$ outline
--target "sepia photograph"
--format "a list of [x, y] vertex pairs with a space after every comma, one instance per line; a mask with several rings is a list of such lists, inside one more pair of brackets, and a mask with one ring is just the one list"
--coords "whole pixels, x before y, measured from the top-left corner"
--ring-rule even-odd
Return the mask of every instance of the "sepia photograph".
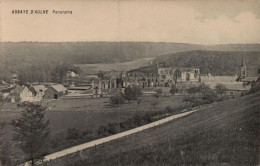
[[260, 0], [104, 0], [0, 0], [0, 166], [256, 166], [260, 164]]

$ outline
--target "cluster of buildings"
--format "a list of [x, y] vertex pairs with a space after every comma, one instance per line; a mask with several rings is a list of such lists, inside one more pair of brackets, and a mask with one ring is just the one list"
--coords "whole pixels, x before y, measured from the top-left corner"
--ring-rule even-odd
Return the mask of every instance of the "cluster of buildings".
[[192, 86], [197, 86], [203, 83], [209, 86], [214, 90], [218, 84], [222, 84], [226, 87], [229, 94], [240, 93], [250, 89], [250, 85], [252, 82], [257, 80], [257, 77], [248, 77], [247, 72], [247, 67], [243, 58], [240, 68], [240, 75], [224, 76], [212, 76], [210, 73], [206, 74], [201, 74], [199, 68], [183, 67], [163, 67], [158, 64], [154, 67], [148, 66], [126, 72], [113, 72], [106, 74], [106, 79], [99, 80], [99, 84], [96, 84], [95, 87], [100, 90], [96, 91], [102, 93], [103, 90], [107, 90], [115, 88], [122, 88], [133, 85], [141, 86], [144, 90], [151, 90], [157, 87], [166, 87], [170, 88], [172, 85], [176, 85], [178, 87], [186, 89]]
[[[113, 71], [105, 74], [105, 79], [100, 80], [100, 84], [101, 88], [105, 90], [105, 89], [124, 88], [129, 86], [136, 85], [142, 87], [143, 89], [147, 89], [157, 87], [170, 87], [174, 84], [181, 83], [196, 83], [200, 82], [200, 70], [197, 68], [188, 68], [180, 67], [182, 68], [170, 67], [167, 68], [158, 66], [154, 68], [152, 67], [144, 67], [137, 69], [131, 70], [127, 72], [117, 72]], [[97, 83], [96, 86], [98, 87]]]
[[36, 101], [40, 101], [43, 99], [57, 99], [62, 96], [68, 94], [68, 90], [61, 84], [49, 84], [41, 85], [43, 84], [39, 85], [16, 85], [4, 88], [1, 89], [1, 93], [4, 101], [13, 103], [16, 102], [20, 102], [29, 101], [31, 102]]
[[199, 68], [177, 67], [163, 67], [158, 64], [153, 66], [143, 67], [125, 72], [117, 71], [111, 71], [106, 73], [102, 73], [102, 75], [78, 75], [72, 71], [68, 71], [62, 84], [56, 84], [50, 83], [19, 86], [15, 83], [19, 82], [16, 75], [12, 77], [12, 86], [0, 89], [4, 100], [9, 102], [32, 101], [39, 101], [43, 99], [57, 99], [72, 92], [76, 96], [80, 94], [85, 94], [92, 95], [92, 97], [100, 97], [113, 91], [113, 89], [123, 88], [134, 85], [139, 86], [145, 91], [152, 91], [157, 87], [169, 89], [173, 84], [183, 89], [193, 86], [197, 86], [203, 83], [210, 86], [213, 90], [217, 84], [222, 84], [227, 87], [230, 94], [248, 90], [251, 82], [256, 80], [258, 77], [247, 77], [247, 68], [243, 58], [240, 69], [240, 75], [226, 76], [212, 76], [210, 73], [206, 74], [201, 74]]

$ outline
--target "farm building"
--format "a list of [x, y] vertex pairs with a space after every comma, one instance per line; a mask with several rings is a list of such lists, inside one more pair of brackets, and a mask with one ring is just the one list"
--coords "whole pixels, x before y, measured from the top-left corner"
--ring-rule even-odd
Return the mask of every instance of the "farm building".
[[25, 86], [18, 86], [6, 97], [8, 98], [6, 98], [8, 102], [13, 102], [11, 103], [15, 102], [30, 101], [32, 100], [33, 96], [33, 94], [31, 90], [29, 90], [29, 88]]
[[43, 99], [45, 92], [47, 89], [44, 85], [35, 85], [30, 88], [33, 89], [34, 95], [36, 98], [37, 99]]
[[56, 84], [58, 85], [53, 85], [48, 88], [45, 92], [44, 95], [44, 99], [57, 99], [62, 96], [65, 95], [69, 94], [68, 93], [67, 89], [62, 85], [60, 84]]
[[11, 87], [7, 86], [2, 86], [1, 85], [0, 90], [3, 96], [3, 100], [4, 99], [15, 89], [15, 86], [9, 86]]

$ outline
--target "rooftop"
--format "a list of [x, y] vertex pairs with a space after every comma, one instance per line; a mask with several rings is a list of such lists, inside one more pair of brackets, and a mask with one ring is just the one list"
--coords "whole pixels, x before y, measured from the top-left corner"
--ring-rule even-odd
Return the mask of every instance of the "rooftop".
[[54, 89], [58, 92], [65, 91], [67, 90], [64, 86], [60, 84], [55, 84], [57, 85], [53, 85], [50, 87]]

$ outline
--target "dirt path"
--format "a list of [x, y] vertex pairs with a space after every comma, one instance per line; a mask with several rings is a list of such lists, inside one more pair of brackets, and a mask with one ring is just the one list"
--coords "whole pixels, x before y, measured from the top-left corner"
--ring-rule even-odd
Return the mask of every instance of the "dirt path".
[[[44, 162], [48, 162], [48, 161], [56, 159], [67, 155], [72, 154], [76, 152], [84, 150], [88, 148], [96, 146], [110, 141], [124, 137], [141, 131], [166, 123], [170, 121], [187, 115], [202, 109], [203, 108], [199, 108], [188, 112], [184, 112], [179, 114], [173, 115], [168, 117], [139, 127], [123, 132], [113, 135], [103, 138], [99, 139], [89, 142], [75, 146], [74, 146], [70, 148], [59, 151], [45, 156], [44, 158]], [[30, 165], [29, 163], [31, 162], [27, 162], [23, 164], [25, 165], [23, 166], [28, 166]], [[202, 107], [205, 108], [207, 107]]]

